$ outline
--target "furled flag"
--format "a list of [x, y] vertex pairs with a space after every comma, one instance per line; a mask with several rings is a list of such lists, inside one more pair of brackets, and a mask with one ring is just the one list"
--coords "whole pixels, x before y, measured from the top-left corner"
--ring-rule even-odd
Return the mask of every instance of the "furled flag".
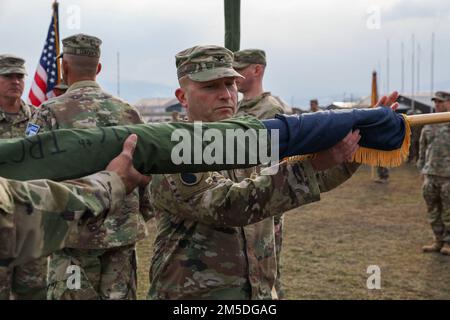
[[35, 106], [39, 106], [41, 103], [54, 96], [53, 90], [55, 85], [60, 81], [60, 74], [59, 65], [56, 58], [59, 53], [59, 27], [58, 8], [58, 4], [56, 1], [53, 5], [53, 11], [52, 18], [43, 50], [34, 77], [29, 94], [29, 102]]

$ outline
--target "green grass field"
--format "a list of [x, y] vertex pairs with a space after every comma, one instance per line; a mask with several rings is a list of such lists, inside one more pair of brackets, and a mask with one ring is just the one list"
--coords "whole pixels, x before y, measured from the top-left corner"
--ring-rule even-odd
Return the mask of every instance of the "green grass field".
[[[362, 167], [347, 183], [332, 191], [322, 195], [322, 201], [288, 212], [285, 217], [285, 234], [284, 238], [282, 279], [287, 299], [450, 299], [450, 258], [439, 254], [422, 254], [421, 246], [432, 242], [432, 233], [426, 218], [426, 209], [421, 193], [421, 178], [413, 166], [405, 165], [399, 168], [392, 169], [390, 183], [382, 185], [374, 183], [371, 179], [371, 171], [369, 167]], [[139, 268], [138, 273], [139, 299], [145, 299], [149, 285], [148, 272], [155, 230], [155, 222], [149, 222], [151, 236], [138, 244]], [[368, 276], [366, 268], [371, 265], [378, 265], [381, 270], [381, 290], [368, 290], [366, 284]]]

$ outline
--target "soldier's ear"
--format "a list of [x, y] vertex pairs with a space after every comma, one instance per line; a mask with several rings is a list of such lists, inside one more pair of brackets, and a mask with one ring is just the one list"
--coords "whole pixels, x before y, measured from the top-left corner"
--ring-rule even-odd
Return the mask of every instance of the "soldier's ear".
[[176, 97], [180, 103], [184, 108], [187, 108], [187, 101], [186, 92], [184, 88], [178, 88], [177, 90], [176, 88], [175, 95]]
[[254, 75], [258, 77], [259, 77], [263, 74], [264, 68], [263, 66], [259, 64], [255, 64], [254, 71]]
[[62, 59], [62, 65], [61, 63], [63, 77], [67, 77], [65, 79], [67, 82], [68, 68], [69, 70], [68, 65], [68, 64], [66, 60], [64, 59]]
[[98, 75], [101, 71], [102, 69], [102, 65], [99, 61], [97, 68], [97, 70], [96, 75]]

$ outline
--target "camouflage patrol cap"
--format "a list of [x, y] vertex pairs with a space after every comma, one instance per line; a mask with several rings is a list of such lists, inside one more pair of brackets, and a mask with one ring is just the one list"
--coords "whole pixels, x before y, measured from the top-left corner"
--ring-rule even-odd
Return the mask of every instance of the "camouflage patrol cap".
[[74, 55], [91, 57], [100, 58], [100, 46], [102, 42], [99, 38], [92, 36], [84, 34], [77, 34], [68, 37], [62, 40], [63, 46], [63, 51], [58, 57], [58, 58], [63, 56], [63, 54], [70, 54]]
[[0, 75], [11, 74], [15, 74], [13, 73], [27, 75], [24, 64], [25, 64], [25, 60], [17, 56], [9, 54], [1, 54], [0, 57]]
[[435, 93], [432, 99], [432, 101], [438, 100], [441, 101], [450, 101], [450, 92], [440, 91], [439, 91]]
[[206, 46], [196, 46], [182, 51], [175, 55], [178, 79], [187, 76], [193, 81], [204, 82], [227, 77], [243, 77], [233, 69], [233, 53], [229, 50], [223, 47], [212, 45]]
[[260, 64], [265, 66], [267, 64], [265, 51], [258, 49], [248, 49], [244, 50], [238, 51], [234, 53], [234, 60], [233, 67], [236, 69], [242, 69], [252, 64]]

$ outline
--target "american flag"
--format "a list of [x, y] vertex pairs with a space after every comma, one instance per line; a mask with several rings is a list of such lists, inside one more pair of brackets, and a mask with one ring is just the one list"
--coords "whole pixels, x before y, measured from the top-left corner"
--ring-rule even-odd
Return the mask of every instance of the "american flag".
[[53, 89], [58, 82], [59, 78], [59, 74], [58, 65], [56, 59], [58, 53], [56, 48], [59, 48], [58, 24], [58, 7], [54, 5], [54, 10], [47, 36], [37, 69], [35, 73], [29, 94], [29, 102], [35, 106], [39, 106], [41, 103], [54, 96]]

